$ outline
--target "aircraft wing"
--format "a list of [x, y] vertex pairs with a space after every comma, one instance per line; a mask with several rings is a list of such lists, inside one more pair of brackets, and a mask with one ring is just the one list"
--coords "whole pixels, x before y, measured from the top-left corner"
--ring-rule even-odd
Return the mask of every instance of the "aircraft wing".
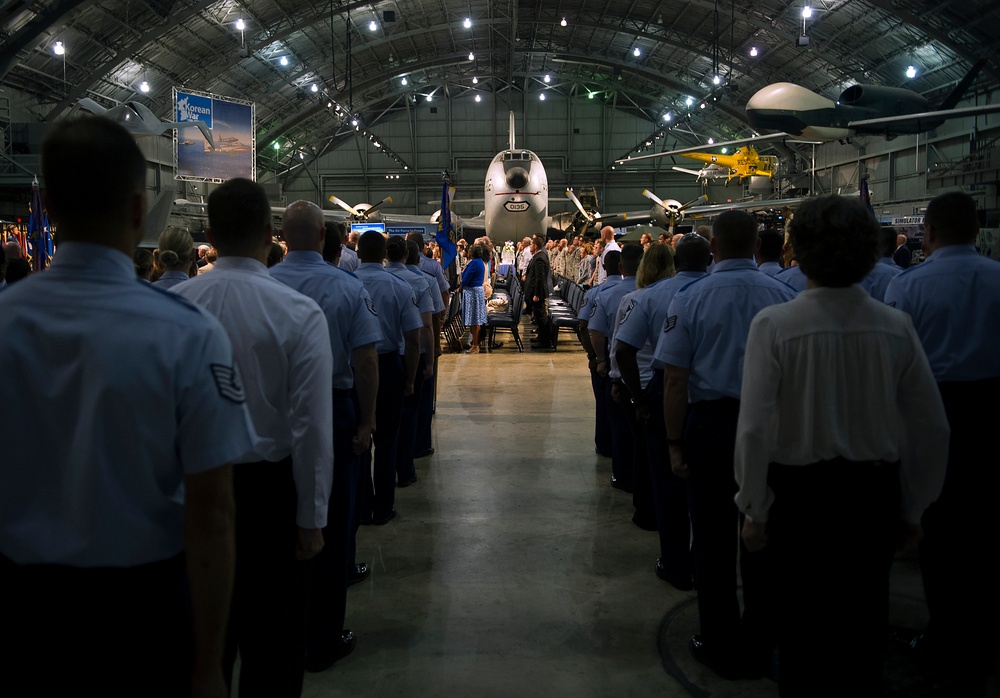
[[754, 201], [735, 203], [712, 204], [701, 206], [694, 206], [685, 210], [685, 215], [705, 215], [720, 214], [729, 210], [766, 209], [782, 208], [788, 206], [793, 206], [804, 201], [803, 197], [794, 198]]
[[618, 164], [633, 162], [640, 160], [677, 155], [692, 152], [704, 152], [706, 148], [717, 148], [727, 146], [736, 146], [753, 143], [757, 143], [777, 140], [794, 139], [796, 136], [783, 132], [779, 133], [771, 134], [744, 139], [723, 142], [719, 142], [709, 145], [707, 144], [646, 155], [637, 156], [629, 158], [616, 160]]
[[943, 120], [992, 113], [1000, 111], [1000, 104], [991, 104], [972, 107], [919, 113], [854, 121], [848, 123], [848, 128], [866, 130], [881, 126], [911, 123], [918, 127], [923, 121], [930, 121], [934, 125]]
[[[699, 177], [703, 176], [703, 171], [684, 168], [676, 166], [674, 166], [670, 169], [677, 171]], [[704, 172], [704, 176], [715, 176], [707, 172]]]

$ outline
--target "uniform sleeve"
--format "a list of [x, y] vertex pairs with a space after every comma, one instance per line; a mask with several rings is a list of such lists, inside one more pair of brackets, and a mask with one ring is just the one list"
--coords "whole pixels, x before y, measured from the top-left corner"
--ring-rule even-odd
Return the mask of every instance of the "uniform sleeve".
[[607, 294], [599, 294], [595, 299], [591, 316], [589, 320], [588, 329], [592, 331], [599, 331], [610, 337], [614, 319], [613, 314], [613, 309], [609, 309], [608, 304]]
[[780, 385], [781, 369], [775, 349], [775, 340], [773, 327], [766, 317], [758, 315], [751, 323], [746, 346], [741, 394], [741, 407], [738, 420], [734, 461], [736, 480], [739, 488], [735, 498], [736, 506], [754, 522], [765, 522], [774, 499], [773, 493], [767, 485], [768, 471], [775, 431], [774, 417], [778, 407], [778, 390]]
[[885, 304], [908, 313], [912, 312], [907, 306], [907, 300], [904, 288], [904, 282], [901, 278], [901, 275], [898, 275], [890, 281], [886, 289], [884, 300]]
[[924, 511], [940, 494], [943, 485], [948, 458], [950, 429], [938, 387], [926, 356], [912, 323], [907, 316], [907, 322], [913, 351], [900, 377], [897, 402], [903, 427], [901, 457], [902, 514], [905, 521], [918, 524]]
[[594, 310], [594, 300], [596, 293], [596, 287], [587, 291], [584, 296], [584, 300], [578, 313], [577, 320], [579, 321], [590, 322]]
[[398, 295], [401, 307], [400, 310], [400, 325], [403, 333], [421, 329], [424, 325], [417, 299], [411, 288], [407, 285], [408, 295], [401, 291]]
[[433, 301], [433, 296], [437, 294], [440, 300], [440, 294], [436, 293], [436, 287], [432, 290], [431, 285], [428, 281], [424, 281], [423, 286], [418, 301], [418, 308], [420, 313], [435, 313], [435, 305]]
[[441, 264], [434, 261], [434, 270], [433, 274], [436, 279], [439, 292], [439, 295], [448, 292], [450, 287]]
[[333, 366], [328, 327], [321, 310], [314, 304], [300, 324], [299, 339], [289, 357], [290, 422], [292, 434], [292, 460], [298, 500], [297, 526], [308, 529], [322, 528], [326, 525], [329, 497], [332, 484], [333, 450], [332, 378]]
[[632, 298], [632, 307], [623, 316], [615, 336], [616, 341], [623, 343], [640, 350], [645, 344], [650, 333], [648, 328], [647, 305], [641, 297]]
[[661, 367], [668, 364], [683, 369], [690, 369], [693, 349], [693, 345], [685, 315], [688, 310], [688, 305], [680, 292], [671, 302], [668, 308], [660, 334], [656, 344], [654, 355], [654, 365]]
[[348, 335], [349, 344], [353, 350], [372, 343], [377, 344], [385, 339], [378, 319], [377, 312], [366, 289], [362, 286], [358, 289], [359, 295], [353, 309], [352, 319]]
[[[203, 333], [199, 347], [189, 357], [191, 365], [197, 367], [187, 384], [180, 384], [178, 399], [178, 437], [176, 448], [186, 475], [205, 472], [232, 462], [252, 459], [257, 439], [246, 404], [246, 397], [241, 378], [236, 367], [229, 338], [215, 318], [203, 313], [212, 325]], [[214, 437], [206, 440], [197, 438], [197, 434], [210, 434]]]

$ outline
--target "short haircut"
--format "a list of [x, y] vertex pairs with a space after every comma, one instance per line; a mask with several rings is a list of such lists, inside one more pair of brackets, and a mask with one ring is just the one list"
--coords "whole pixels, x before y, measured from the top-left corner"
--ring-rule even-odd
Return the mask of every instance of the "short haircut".
[[621, 259], [621, 252], [617, 250], [611, 250], [604, 255], [604, 259], [603, 261], [605, 270], [609, 274], [619, 274]]
[[[146, 161], [131, 135], [120, 125], [104, 117], [87, 116], [55, 122], [42, 144], [42, 173], [50, 214], [63, 230], [99, 234], [112, 221], [128, 214], [133, 196], [145, 190]], [[95, 171], [99, 167], [99, 176], [87, 178], [86, 173]]]
[[541, 249], [545, 249], [546, 242], [543, 237], [539, 235], [535, 235], [532, 239], [532, 243], [537, 247]]
[[712, 238], [716, 240], [716, 247], [721, 257], [730, 258], [751, 258], [754, 254], [758, 233], [756, 220], [746, 212], [734, 210], [723, 212], [714, 222], [712, 229]]
[[648, 247], [642, 256], [636, 275], [636, 288], [645, 288], [656, 281], [669, 276], [673, 276], [675, 272], [674, 257], [669, 246], [656, 244]]
[[406, 265], [418, 265], [421, 251], [417, 243], [411, 240], [406, 240], [407, 252]]
[[168, 269], [178, 266], [187, 266], [191, 259], [191, 255], [194, 245], [192, 236], [186, 228], [174, 226], [169, 226], [159, 235], [157, 248], [159, 261]]
[[342, 251], [342, 234], [346, 233], [346, 227], [342, 227], [340, 224], [332, 221], [325, 221], [324, 225], [326, 230], [322, 255], [325, 261], [331, 263], [335, 263]]
[[925, 224], [934, 229], [938, 241], [946, 245], [974, 244], [979, 230], [979, 226], [974, 198], [963, 192], [949, 192], [940, 195], [931, 200], [926, 209]]
[[784, 244], [784, 237], [783, 233], [772, 228], [769, 228], [759, 233], [760, 245], [758, 253], [760, 259], [765, 262], [779, 262]]
[[702, 225], [697, 228], [694, 232], [707, 240], [711, 240], [712, 234], [712, 228], [706, 225]]
[[711, 251], [709, 241], [697, 233], [687, 233], [677, 243], [675, 249], [675, 261], [678, 271], [705, 271], [710, 261]]
[[634, 276], [638, 269], [643, 252], [643, 247], [639, 244], [625, 244], [621, 251], [621, 262], [624, 275], [629, 276]]
[[423, 233], [415, 231], [412, 231], [406, 234], [406, 241], [412, 241], [419, 246], [419, 251], [422, 253], [425, 247], [425, 242]]
[[828, 287], [846, 287], [862, 281], [872, 269], [880, 254], [882, 239], [878, 223], [869, 209], [856, 197], [830, 195], [806, 199], [800, 206], [790, 224], [790, 240], [803, 273], [817, 284]]
[[358, 240], [357, 247], [357, 251], [360, 261], [364, 263], [380, 263], [386, 258], [386, 239], [382, 233], [370, 230], [362, 233]]
[[264, 234], [270, 224], [271, 216], [270, 204], [265, 191], [259, 184], [243, 178], [234, 178], [223, 183], [208, 196], [208, 208], [209, 226], [217, 248], [223, 253], [246, 252], [258, 249], [262, 243]]
[[397, 235], [391, 235], [386, 242], [386, 257], [390, 263], [405, 262], [408, 255], [407, 245], [407, 241], [403, 236]]

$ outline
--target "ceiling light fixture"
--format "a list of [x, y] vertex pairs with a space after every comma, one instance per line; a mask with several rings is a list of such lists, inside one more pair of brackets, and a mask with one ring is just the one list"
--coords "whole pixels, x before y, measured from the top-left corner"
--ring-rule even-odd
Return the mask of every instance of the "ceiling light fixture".
[[687, 97], [685, 101], [685, 104], [689, 107], [693, 105], [694, 101], [693, 97]]
[[52, 49], [55, 55], [64, 55], [66, 51], [65, 47], [62, 41], [56, 41]]
[[281, 150], [280, 149], [280, 145], [278, 142], [274, 142], [273, 144], [273, 148], [277, 151]]
[[670, 113], [666, 113], [665, 115], [664, 113], [663, 119], [664, 121], [669, 122], [673, 119]]
[[704, 102], [700, 104], [700, 108], [703, 109], [707, 108], [706, 107], [706, 105]]
[[714, 142], [714, 138], [710, 137], [707, 142], [709, 145], [713, 145], [715, 141]]
[[807, 19], [811, 18], [812, 14], [812, 7], [807, 5], [803, 7], [801, 15], [803, 19]]
[[476, 103], [481, 102], [481, 95], [477, 94], [475, 96], [475, 101], [478, 102]]
[[479, 80], [478, 81], [478, 77], [474, 76], [472, 79], [472, 84], [478, 84]]
[[287, 66], [289, 62], [287, 56], [282, 56], [279, 61], [281, 66]]
[[566, 27], [568, 24], [567, 20], [564, 16], [561, 20], [560, 24], [562, 27]]
[[472, 24], [471, 19], [466, 17], [463, 23], [463, 26], [467, 29], [471, 28]]
[[353, 118], [351, 122], [352, 126], [357, 127], [358, 125], [358, 120]]
[[475, 57], [473, 52], [471, 50], [470, 53], [468, 55], [468, 60], [471, 61], [475, 60]]
[[547, 98], [546, 97], [544, 92], [542, 92], [541, 94], [540, 92], [539, 98], [542, 102], [543, 101]]
[[543, 79], [545, 83], [550, 83], [551, 79], [550, 75], [546, 74]]
[[139, 90], [143, 93], [148, 93], [150, 90], [150, 86], [148, 82], [144, 80], [140, 83]]
[[401, 85], [406, 86], [408, 83], [408, 81], [406, 77], [403, 77], [401, 80]]
[[244, 31], [245, 29], [245, 23], [243, 19], [239, 18], [236, 23], [236, 29], [240, 31]]
[[917, 69], [912, 65], [907, 67], [906, 72], [906, 77], [911, 79], [916, 77], [917, 73]]
[[758, 51], [757, 47], [753, 46], [755, 47], [751, 47], [750, 54], [751, 57], [755, 57], [758, 55]]
[[728, 148], [727, 147], [723, 147], [721, 150], [722, 153], [725, 154], [728, 152]]
[[639, 48], [637, 46], [633, 51], [633, 56], [638, 57], [639, 57], [641, 53]]
[[427, 103], [432, 101], [432, 95], [430, 94], [428, 94], [426, 98]]
[[595, 95], [595, 93], [593, 92], [589, 92], [588, 97], [588, 99], [594, 99]]
[[312, 84], [310, 90], [314, 93], [318, 92], [318, 87], [316, 83]]
[[372, 33], [373, 32], [377, 31], [378, 27], [376, 21], [372, 20], [369, 24], [369, 29]]

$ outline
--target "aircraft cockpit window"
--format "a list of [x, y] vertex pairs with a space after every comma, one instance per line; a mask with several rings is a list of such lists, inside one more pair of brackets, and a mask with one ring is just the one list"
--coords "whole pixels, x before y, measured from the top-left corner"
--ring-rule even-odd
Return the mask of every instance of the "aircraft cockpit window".
[[503, 154], [503, 161], [531, 161], [531, 155], [529, 151], [505, 151]]

